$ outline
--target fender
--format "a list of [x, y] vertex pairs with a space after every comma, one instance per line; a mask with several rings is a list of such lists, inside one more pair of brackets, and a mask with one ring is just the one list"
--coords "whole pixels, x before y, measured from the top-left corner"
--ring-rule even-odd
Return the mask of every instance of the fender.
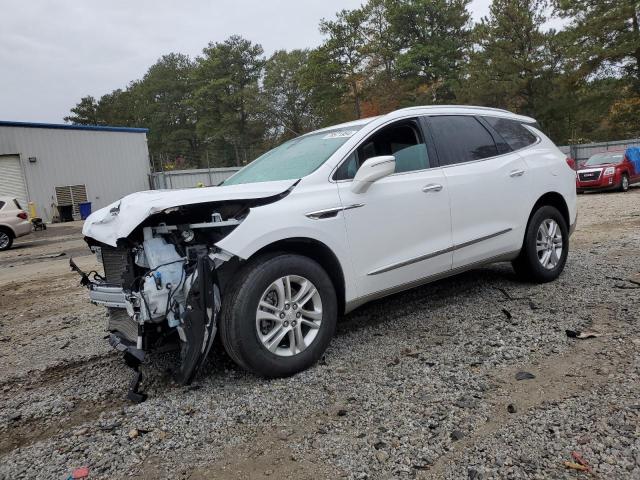
[[264, 247], [279, 241], [295, 238], [306, 238], [323, 243], [333, 252], [341, 266], [345, 282], [345, 300], [348, 301], [359, 296], [352, 282], [353, 275], [347, 240], [344, 215], [340, 210], [334, 217], [315, 219], [307, 217], [307, 213], [317, 210], [319, 205], [329, 208], [340, 206], [337, 188], [331, 198], [326, 198], [327, 192], [317, 191], [323, 198], [311, 199], [316, 195], [297, 195], [295, 190], [287, 197], [276, 203], [253, 208], [240, 225], [228, 235], [217, 243], [217, 247], [243, 260], [247, 260]]

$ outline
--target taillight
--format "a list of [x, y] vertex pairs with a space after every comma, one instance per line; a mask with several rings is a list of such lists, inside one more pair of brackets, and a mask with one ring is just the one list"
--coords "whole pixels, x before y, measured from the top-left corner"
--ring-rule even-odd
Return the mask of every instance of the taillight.
[[567, 163], [571, 169], [576, 170], [576, 164], [575, 160], [569, 157], [567, 157], [566, 160]]
[[21, 212], [17, 214], [17, 217], [22, 219], [24, 220], [28, 219], [28, 216], [26, 212]]

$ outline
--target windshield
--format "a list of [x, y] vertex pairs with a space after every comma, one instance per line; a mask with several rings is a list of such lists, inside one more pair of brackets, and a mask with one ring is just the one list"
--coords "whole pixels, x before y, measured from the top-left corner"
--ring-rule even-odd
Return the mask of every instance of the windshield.
[[298, 179], [310, 174], [318, 168], [342, 145], [364, 125], [356, 125], [343, 128], [302, 136], [286, 142], [264, 154], [246, 166], [234, 175], [224, 181], [222, 185], [230, 185], [283, 180]]
[[623, 153], [600, 153], [592, 156], [585, 164], [589, 166], [606, 164], [611, 163], [615, 163], [613, 164], [620, 163], [623, 159]]

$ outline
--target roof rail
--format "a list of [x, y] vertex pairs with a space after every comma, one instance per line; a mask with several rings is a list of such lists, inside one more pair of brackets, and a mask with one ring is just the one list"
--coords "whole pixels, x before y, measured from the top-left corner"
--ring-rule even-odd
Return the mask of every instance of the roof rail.
[[492, 111], [513, 114], [513, 112], [503, 109], [481, 106], [463, 105], [428, 105], [426, 106], [418, 106], [406, 107], [401, 109], [395, 110], [396, 112], [401, 111], [420, 109], [443, 108], [453, 108], [470, 109]]

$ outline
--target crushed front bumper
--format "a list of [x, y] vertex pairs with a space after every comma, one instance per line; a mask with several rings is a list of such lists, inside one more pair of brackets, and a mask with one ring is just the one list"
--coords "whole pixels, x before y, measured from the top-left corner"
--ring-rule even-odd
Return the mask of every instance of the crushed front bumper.
[[175, 381], [185, 385], [191, 383], [208, 355], [217, 331], [217, 320], [221, 302], [219, 285], [214, 262], [209, 256], [203, 255], [197, 259], [196, 267], [188, 278], [189, 291], [185, 301], [185, 308], [177, 327], [168, 326], [166, 318], [151, 321], [144, 318], [140, 313], [135, 292], [129, 292], [118, 286], [107, 283], [105, 279], [96, 274], [92, 278], [77, 267], [71, 258], [70, 267], [81, 276], [81, 284], [88, 288], [91, 302], [109, 308], [109, 318], [110, 344], [124, 355], [125, 362], [135, 371], [127, 397], [135, 402], [145, 401], [146, 396], [138, 391], [142, 376], [139, 367], [145, 356], [145, 350], [161, 346], [158, 340], [158, 335], [174, 339], [163, 345], [171, 347], [177, 345], [180, 350], [180, 360], [174, 372]]

